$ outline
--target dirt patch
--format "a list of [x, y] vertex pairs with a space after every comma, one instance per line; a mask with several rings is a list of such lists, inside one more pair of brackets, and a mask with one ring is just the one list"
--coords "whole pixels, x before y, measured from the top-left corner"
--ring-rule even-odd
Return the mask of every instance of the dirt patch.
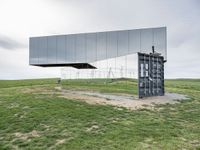
[[[167, 104], [167, 103], [171, 104], [178, 103], [179, 100], [184, 100], [188, 98], [184, 95], [179, 94], [175, 93], [166, 93], [165, 96], [157, 96], [140, 99], [136, 96], [128, 94], [114, 93], [110, 94], [106, 93], [102, 93], [94, 91], [89, 91], [73, 90], [63, 89], [60, 87], [55, 87], [54, 90], [47, 89], [43, 88], [39, 87], [41, 88], [27, 89], [23, 91], [27, 93], [38, 92], [42, 94], [52, 95], [53, 94], [57, 94], [61, 96], [59, 97], [63, 97], [69, 99], [80, 100], [85, 102], [89, 104], [93, 104], [108, 105], [116, 106], [115, 108], [119, 110], [122, 110], [122, 106], [123, 107], [133, 110], [146, 107], [151, 108], [153, 108], [154, 105], [159, 104]], [[18, 107], [17, 105], [13, 105], [8, 108], [11, 108]]]
[[31, 107], [27, 106], [25, 106], [21, 109], [29, 109]]
[[27, 113], [28, 112], [25, 111], [21, 112], [14, 114], [14, 116], [20, 119], [22, 119], [26, 118], [27, 114]]
[[29, 87], [21, 89], [19, 89], [19, 92], [23, 93], [27, 93], [25, 94], [30, 93], [28, 94], [32, 93], [31, 94], [37, 93], [35, 94], [44, 94], [48, 95], [46, 94], [50, 95], [57, 94], [57, 90], [59, 89], [54, 88], [56, 89], [52, 89], [48, 87], [42, 86], [44, 87], [40, 86], [37, 86], [33, 87]]
[[110, 94], [102, 93], [91, 91], [84, 91], [62, 90], [61, 88], [60, 92], [61, 92], [60, 97], [63, 97], [69, 99], [81, 100], [87, 102], [85, 103], [93, 104], [110, 105], [118, 107], [124, 107], [133, 110], [146, 107], [152, 107], [156, 104], [167, 104], [167, 103], [171, 104], [178, 103], [178, 100], [184, 100], [188, 98], [184, 95], [179, 94], [175, 93], [166, 93], [165, 96], [159, 96], [149, 97], [141, 99], [139, 99], [135, 96], [127, 94]]
[[19, 107], [19, 104], [17, 103], [11, 103], [11, 105], [7, 107], [8, 109], [17, 108]]
[[97, 125], [93, 125], [85, 130], [88, 132], [95, 131], [99, 129], [99, 126]]
[[17, 139], [25, 140], [29, 140], [27, 139], [35, 137], [40, 137], [39, 133], [35, 130], [32, 131], [28, 133], [25, 133], [17, 132], [14, 134]]
[[194, 147], [199, 147], [200, 145], [200, 140], [194, 140], [190, 142]]
[[39, 125], [43, 128], [45, 129], [43, 130], [49, 131], [50, 130], [50, 126], [49, 126], [45, 124], [40, 123], [42, 124]]
[[54, 89], [59, 90], [59, 91], [62, 90], [62, 87], [54, 87]]
[[56, 139], [56, 144], [54, 145], [59, 145], [65, 143], [66, 139], [58, 139], [57, 141]]

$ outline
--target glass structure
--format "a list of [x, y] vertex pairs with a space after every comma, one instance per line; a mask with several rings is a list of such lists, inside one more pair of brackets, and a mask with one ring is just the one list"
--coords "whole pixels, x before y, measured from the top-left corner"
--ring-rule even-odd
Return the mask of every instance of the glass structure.
[[106, 32], [84, 33], [77, 34], [57, 35], [51, 36], [31, 37], [29, 40], [29, 64], [34, 66], [49, 67], [63, 67], [61, 70], [62, 78], [69, 79], [92, 78], [138, 78], [138, 57], [137, 53], [143, 53], [148, 54], [152, 53], [152, 47], [155, 52], [160, 54], [163, 58], [164, 63], [167, 59], [167, 34], [166, 27], [159, 27], [157, 28], [131, 29], [131, 30], [108, 31]]

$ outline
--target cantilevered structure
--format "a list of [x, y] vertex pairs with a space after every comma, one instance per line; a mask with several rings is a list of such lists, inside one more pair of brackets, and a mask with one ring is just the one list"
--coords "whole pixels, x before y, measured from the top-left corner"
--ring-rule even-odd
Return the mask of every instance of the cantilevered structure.
[[[113, 70], [117, 70], [118, 67], [120, 71], [118, 73], [113, 73], [113, 77], [117, 77], [124, 72], [123, 75], [125, 77], [129, 77], [128, 68], [132, 66], [139, 66], [138, 71], [139, 89], [143, 90], [141, 95], [145, 96], [158, 95], [164, 95], [164, 67], [163, 63], [167, 60], [167, 38], [166, 27], [159, 27], [157, 28], [150, 28], [140, 29], [126, 30], [112, 31], [89, 33], [70, 34], [62, 35], [45, 36], [35, 37], [31, 37], [29, 43], [30, 50], [29, 57], [29, 64], [34, 66], [49, 67], [63, 67], [63, 66], [76, 68], [77, 69], [87, 69], [98, 70], [101, 66], [105, 67], [109, 74], [112, 70], [112, 66]], [[135, 60], [131, 56], [138, 53], [140, 59], [138, 59], [138, 65], [130, 62]], [[161, 72], [162, 74], [157, 75], [155, 74]], [[158, 92], [158, 90], [162, 90], [162, 92]], [[156, 65], [156, 68], [152, 67]], [[104, 74], [103, 77], [107, 77]], [[162, 61], [161, 64], [158, 62]], [[143, 85], [145, 87], [142, 89]], [[152, 64], [150, 63], [155, 62]]]

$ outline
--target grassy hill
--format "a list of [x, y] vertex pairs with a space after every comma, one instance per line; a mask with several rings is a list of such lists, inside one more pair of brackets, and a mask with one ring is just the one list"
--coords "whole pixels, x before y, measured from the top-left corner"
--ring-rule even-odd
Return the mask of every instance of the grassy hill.
[[[79, 101], [62, 98], [57, 94], [55, 87], [59, 86], [56, 79], [40, 79], [36, 80], [16, 80], [14, 81], [0, 80], [0, 149], [77, 149], [109, 149], [107, 150], [117, 149], [200, 149], [200, 80], [166, 80], [165, 84], [166, 91], [187, 94], [191, 99], [172, 105], [168, 104], [155, 106], [155, 109], [142, 109], [131, 111], [124, 108], [117, 108], [112, 106], [92, 105]], [[137, 80], [114, 80], [96, 79], [94, 80], [66, 80], [62, 82], [62, 87], [68, 89], [74, 89], [91, 90], [109, 93], [118, 93], [137, 94]]]

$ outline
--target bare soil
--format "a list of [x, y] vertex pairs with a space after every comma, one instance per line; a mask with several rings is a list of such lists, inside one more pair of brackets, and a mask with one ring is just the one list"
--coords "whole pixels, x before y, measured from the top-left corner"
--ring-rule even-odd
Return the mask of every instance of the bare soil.
[[151, 107], [156, 105], [157, 104], [168, 104], [166, 103], [172, 104], [177, 103], [181, 100], [183, 100], [187, 99], [186, 95], [183, 95], [175, 93], [167, 93], [163, 96], [156, 96], [139, 99], [138, 98], [137, 96], [126, 94], [119, 94], [111, 93], [113, 94], [102, 93], [91, 91], [77, 91], [72, 90], [60, 89], [61, 95], [60, 97], [63, 97], [69, 99], [80, 100], [90, 104], [110, 105], [118, 107], [124, 107], [133, 110], [146, 107]]
[[40, 136], [36, 130], [34, 130], [28, 133], [24, 133], [18, 132], [15, 133], [16, 138], [24, 140], [27, 140], [28, 138], [39, 137], [40, 137]]

